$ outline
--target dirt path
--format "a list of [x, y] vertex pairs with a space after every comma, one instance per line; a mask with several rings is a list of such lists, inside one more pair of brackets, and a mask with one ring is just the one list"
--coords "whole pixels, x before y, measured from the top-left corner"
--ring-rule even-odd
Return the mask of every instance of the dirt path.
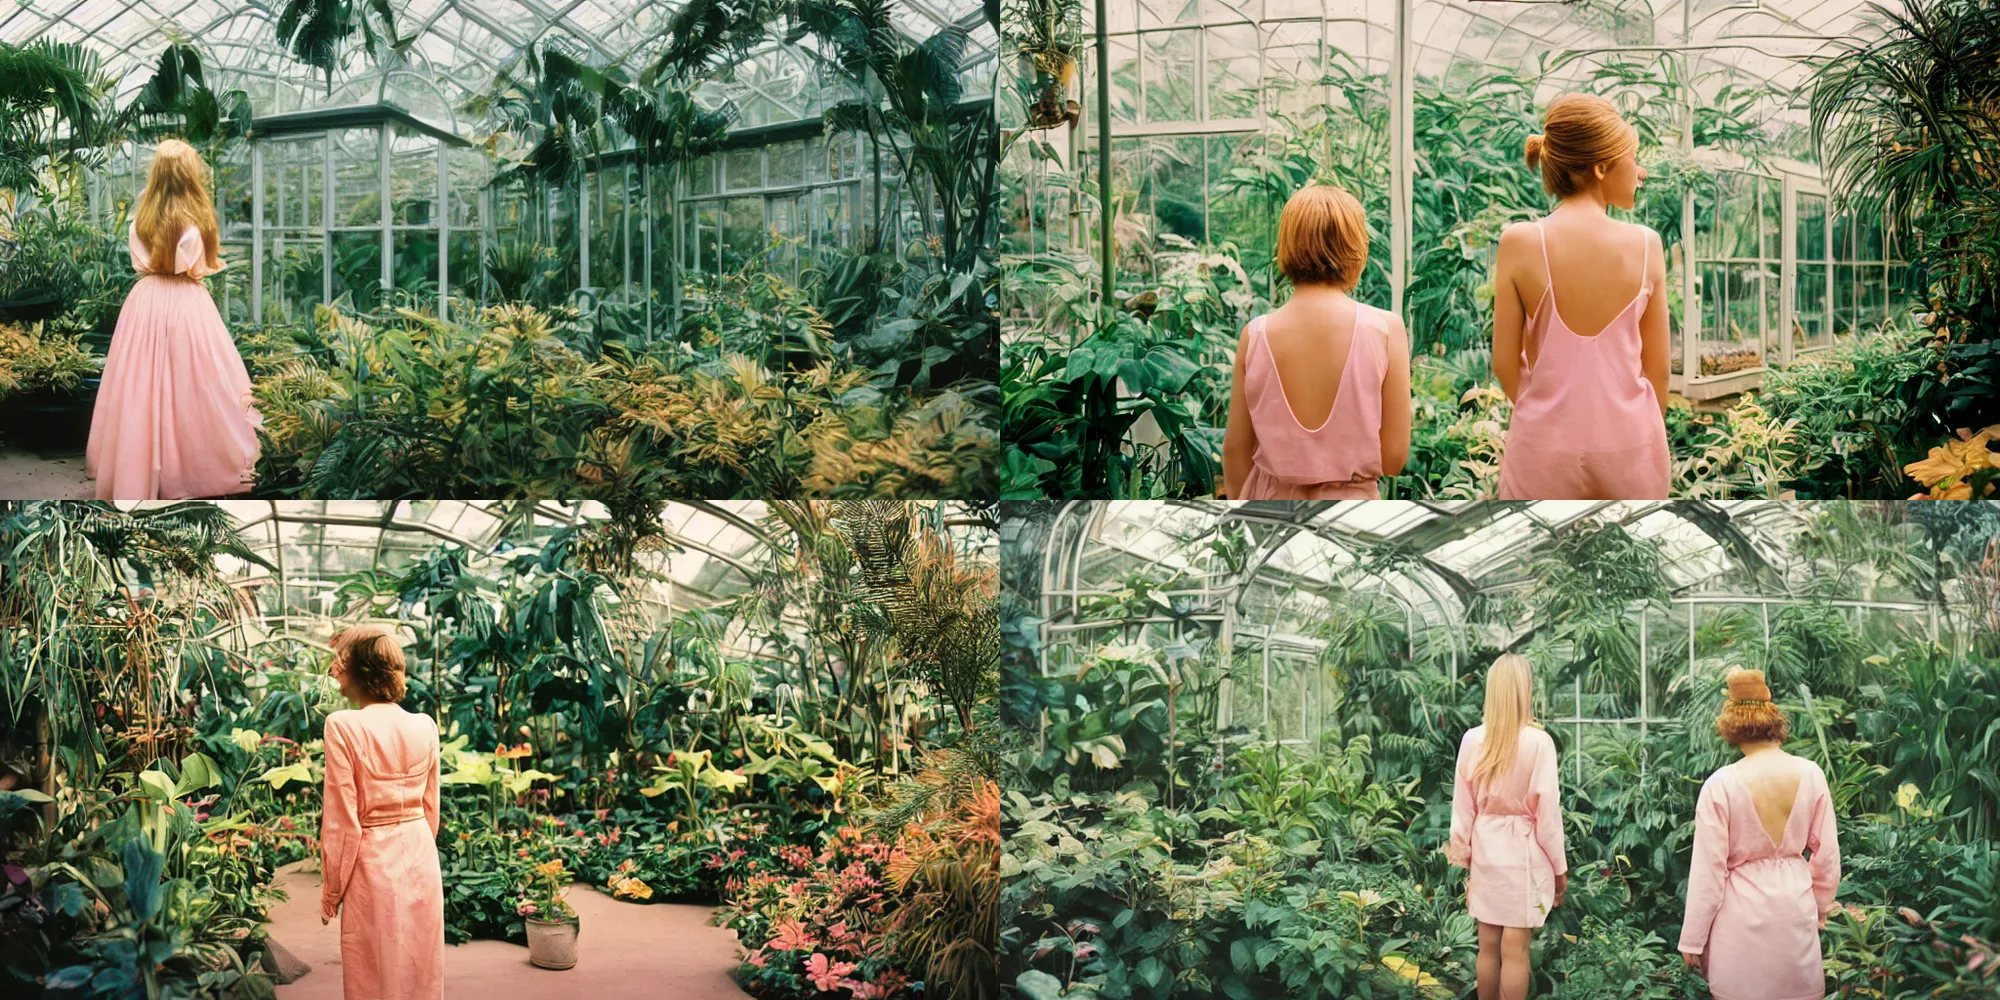
[[[542, 970], [529, 964], [525, 947], [483, 939], [445, 948], [445, 1000], [582, 1000], [673, 997], [677, 1000], [741, 1000], [746, 997], [729, 976], [741, 952], [731, 931], [707, 924], [712, 910], [703, 906], [668, 904], [644, 905], [619, 902], [586, 885], [577, 885], [568, 896], [581, 921], [577, 966], [567, 971]], [[291, 897], [273, 907], [268, 925], [269, 934], [313, 968], [298, 982], [277, 988], [279, 1000], [342, 1000], [338, 919], [323, 926], [318, 919], [319, 875], [301, 863], [281, 869], [275, 883]]]
[[94, 497], [93, 485], [85, 474], [83, 455], [52, 459], [43, 459], [30, 452], [0, 447], [0, 499], [90, 499]]

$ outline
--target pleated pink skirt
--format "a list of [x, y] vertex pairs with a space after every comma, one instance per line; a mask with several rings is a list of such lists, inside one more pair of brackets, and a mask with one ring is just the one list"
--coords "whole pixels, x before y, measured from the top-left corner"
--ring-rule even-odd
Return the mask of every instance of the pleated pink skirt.
[[1234, 500], [1346, 499], [1366, 500], [1379, 499], [1379, 480], [1305, 484], [1282, 480], [1254, 463], [1245, 478], [1240, 497], [1230, 497]]
[[122, 306], [96, 401], [86, 459], [87, 473], [97, 481], [96, 496], [104, 501], [214, 497], [246, 492], [259, 451], [257, 431], [262, 419], [253, 407], [249, 374], [205, 286], [187, 277], [148, 275], [141, 278]]
[[359, 855], [345, 895], [341, 900], [340, 925], [345, 1000], [441, 1000], [444, 939], [443, 892], [437, 851], [427, 820], [419, 818], [397, 824], [363, 828]]

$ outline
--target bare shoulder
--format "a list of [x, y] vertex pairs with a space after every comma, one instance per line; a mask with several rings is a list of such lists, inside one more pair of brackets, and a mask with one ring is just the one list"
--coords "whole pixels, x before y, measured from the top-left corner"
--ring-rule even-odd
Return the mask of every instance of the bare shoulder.
[[1540, 242], [1541, 237], [1538, 223], [1533, 221], [1516, 221], [1503, 226], [1499, 242], [1501, 253], [1516, 253], [1530, 250]]

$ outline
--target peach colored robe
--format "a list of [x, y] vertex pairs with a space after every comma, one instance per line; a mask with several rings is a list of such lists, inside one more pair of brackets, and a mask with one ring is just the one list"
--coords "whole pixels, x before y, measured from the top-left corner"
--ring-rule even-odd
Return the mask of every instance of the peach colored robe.
[[325, 788], [322, 825], [323, 915], [339, 912], [345, 1000], [437, 1000], [442, 996], [443, 932], [443, 891], [435, 838], [439, 823], [439, 743], [437, 725], [429, 716], [410, 713], [396, 705], [384, 703], [330, 714], [325, 729]]
[[1289, 405], [1265, 332], [1268, 316], [1260, 315], [1251, 322], [1245, 347], [1244, 386], [1250, 420], [1256, 436], [1256, 449], [1238, 499], [1378, 499], [1382, 463], [1380, 436], [1383, 404], [1382, 385], [1388, 369], [1389, 313], [1357, 301], [1354, 327], [1332, 409], [1319, 427], [1305, 428]]
[[1841, 873], [1833, 805], [1824, 772], [1811, 760], [1794, 758], [1803, 772], [1781, 843], [1774, 844], [1760, 820], [1747, 785], [1732, 766], [1717, 769], [1704, 784], [1697, 803], [1693, 854], [1680, 952], [1707, 955], [1706, 974], [1714, 1000], [1821, 1000], [1826, 994], [1818, 927], [1832, 908]]
[[247, 369], [208, 292], [199, 279], [214, 273], [206, 266], [200, 230], [188, 226], [176, 246], [176, 260], [155, 269], [134, 225], [127, 237], [132, 266], [143, 274], [121, 307], [95, 404], [86, 455], [86, 474], [97, 481], [96, 498], [104, 501], [215, 497], [248, 491], [260, 449], [258, 430], [263, 420], [252, 404], [252, 385]]
[[1540, 927], [1554, 904], [1554, 879], [1567, 871], [1565, 842], [1560, 812], [1556, 746], [1546, 731], [1530, 725], [1521, 730], [1512, 769], [1481, 786], [1475, 788], [1470, 777], [1483, 747], [1486, 726], [1471, 729], [1463, 738], [1457, 764], [1449, 853], [1450, 863], [1468, 868], [1467, 897], [1469, 913], [1480, 922], [1507, 927]]

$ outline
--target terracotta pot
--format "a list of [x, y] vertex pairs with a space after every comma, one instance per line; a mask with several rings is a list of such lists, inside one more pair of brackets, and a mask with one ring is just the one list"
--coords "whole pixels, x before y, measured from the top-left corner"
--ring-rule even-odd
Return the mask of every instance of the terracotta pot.
[[526, 933], [531, 963], [538, 967], [555, 970], [568, 970], [576, 964], [579, 923], [575, 920], [544, 920], [525, 917]]

